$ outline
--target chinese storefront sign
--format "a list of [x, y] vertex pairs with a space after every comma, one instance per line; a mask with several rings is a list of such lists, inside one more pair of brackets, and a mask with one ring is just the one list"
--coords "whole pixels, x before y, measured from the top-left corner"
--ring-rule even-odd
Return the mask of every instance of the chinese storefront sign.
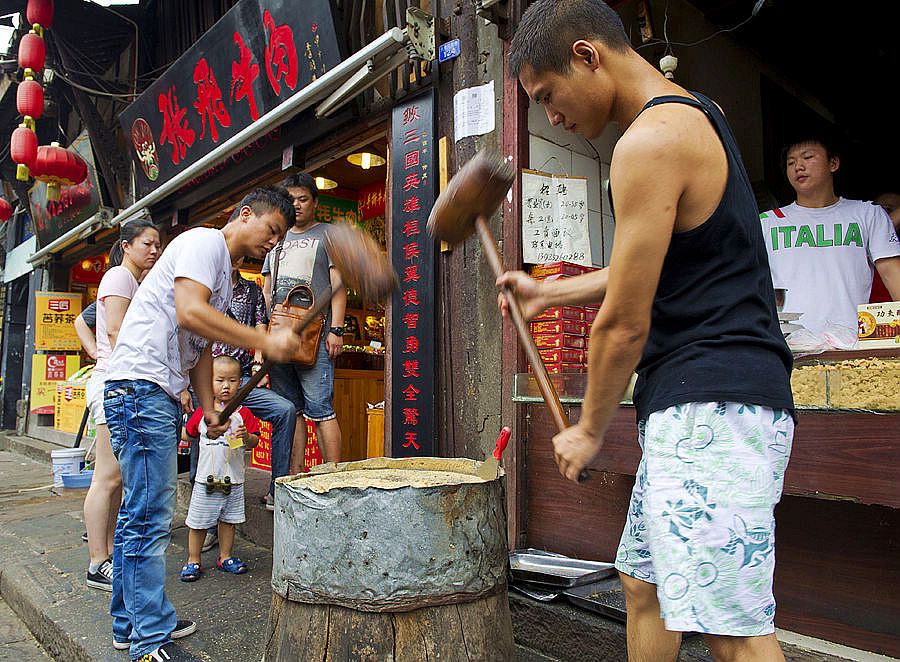
[[292, 0], [241, 0], [189, 49], [120, 116], [122, 128], [131, 139], [139, 192], [144, 195], [214, 149], [340, 62], [341, 58], [328, 0], [304, 0], [301, 12]]
[[62, 186], [60, 200], [55, 201], [47, 199], [47, 184], [36, 180], [29, 194], [30, 205], [39, 246], [44, 247], [70, 230], [97, 213], [100, 203], [97, 175], [90, 141], [86, 129], [73, 142], [69, 148], [83, 158], [87, 164], [88, 177], [82, 182], [73, 186]]
[[391, 201], [392, 205], [391, 256], [393, 266], [400, 278], [400, 289], [393, 295], [392, 306], [392, 457], [434, 456], [435, 314], [435, 263], [434, 240], [426, 233], [426, 223], [435, 198], [434, 165], [434, 93], [430, 91], [392, 108], [392, 182]]
[[77, 351], [81, 349], [81, 345], [76, 333], [74, 325], [75, 320], [81, 311], [81, 295], [77, 294], [58, 292], [39, 292], [35, 293], [36, 300], [35, 317], [35, 349], [47, 351]]
[[[267, 421], [260, 420], [259, 444], [251, 451], [250, 466], [271, 472], [271, 437], [272, 425]], [[313, 421], [306, 420], [307, 434], [307, 442], [304, 455], [304, 467], [306, 471], [315, 466], [324, 462], [318, 447], [315, 432], [315, 425]]]
[[54, 414], [57, 389], [57, 382], [65, 380], [80, 368], [80, 359], [78, 355], [34, 354], [32, 358], [32, 374], [30, 394], [30, 409], [32, 414]]
[[355, 225], [359, 222], [359, 206], [357, 201], [334, 197], [320, 194], [318, 200], [316, 211], [316, 221], [322, 223], [345, 222]]
[[557, 175], [528, 170], [522, 170], [522, 221], [523, 262], [535, 264], [564, 261], [586, 266], [592, 265], [588, 223], [587, 178]]

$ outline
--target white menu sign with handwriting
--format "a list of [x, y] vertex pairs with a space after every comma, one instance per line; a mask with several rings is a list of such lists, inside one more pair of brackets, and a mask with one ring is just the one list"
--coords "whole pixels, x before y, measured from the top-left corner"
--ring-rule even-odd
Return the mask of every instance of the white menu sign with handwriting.
[[522, 175], [522, 222], [523, 262], [537, 264], [560, 261], [564, 261], [586, 266], [592, 266], [588, 221], [587, 188], [587, 179], [539, 172], [525, 169]]

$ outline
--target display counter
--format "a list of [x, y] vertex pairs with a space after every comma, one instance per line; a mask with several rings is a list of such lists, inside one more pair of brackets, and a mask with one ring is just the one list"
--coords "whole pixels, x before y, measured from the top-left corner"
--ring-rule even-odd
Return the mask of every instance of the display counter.
[[[900, 657], [900, 436], [900, 413], [829, 407], [798, 407], [798, 420], [781, 503], [776, 508], [776, 627], [868, 650]], [[515, 399], [526, 405], [526, 438], [523, 486], [525, 493], [525, 544], [586, 559], [612, 561], [615, 557], [640, 456], [634, 407], [623, 402], [606, 433], [603, 450], [589, 469], [593, 479], [579, 486], [563, 479], [554, 462], [551, 441], [556, 428], [530, 374], [516, 375]], [[552, 375], [570, 421], [578, 421], [587, 375]], [[869, 358], [891, 359], [900, 357], [898, 350], [862, 352], [834, 352], [805, 359], [824, 363]]]

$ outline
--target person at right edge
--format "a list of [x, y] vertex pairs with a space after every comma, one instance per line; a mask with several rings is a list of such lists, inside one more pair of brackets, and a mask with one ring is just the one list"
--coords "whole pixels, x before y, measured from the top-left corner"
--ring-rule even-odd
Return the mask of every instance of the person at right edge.
[[[298, 414], [290, 457], [290, 474], [303, 472], [307, 437], [305, 418], [315, 422], [317, 440], [326, 462], [340, 462], [342, 440], [340, 427], [333, 408], [334, 388], [334, 361], [343, 351], [343, 325], [347, 296], [346, 289], [342, 288], [332, 298], [329, 313], [326, 318], [315, 364], [308, 367], [287, 363], [276, 364], [270, 371], [270, 386], [274, 392], [293, 403]], [[296, 285], [308, 285], [317, 301], [327, 295], [338, 274], [326, 251], [324, 237], [328, 225], [316, 221], [318, 190], [314, 178], [305, 172], [284, 179], [282, 185], [292, 196], [295, 214], [293, 226], [288, 230], [282, 243], [266, 256], [261, 272], [264, 277], [264, 294], [271, 313], [273, 303], [282, 303]], [[274, 482], [287, 467], [275, 467], [276, 452], [273, 447], [272, 481], [265, 506], [272, 510], [274, 502]]]
[[497, 282], [517, 291], [528, 319], [549, 306], [601, 303], [590, 333], [587, 386], [580, 421], [552, 438], [559, 472], [573, 482], [601, 451], [606, 430], [634, 370], [639, 374], [634, 394], [642, 456], [616, 560], [626, 597], [629, 662], [675, 661], [683, 632], [700, 631], [717, 662], [784, 660], [774, 633], [774, 507], [780, 498], [793, 437], [793, 405], [789, 382], [792, 358], [779, 329], [773, 289], [754, 197], [733, 135], [721, 109], [708, 98], [669, 81], [631, 48], [619, 16], [600, 0], [538, 0], [527, 9], [510, 47], [509, 66], [533, 101], [544, 105], [551, 123], [593, 139], [612, 121], [624, 131], [612, 154], [610, 188], [616, 227], [610, 267], [575, 278], [538, 283], [521, 272], [507, 272]]

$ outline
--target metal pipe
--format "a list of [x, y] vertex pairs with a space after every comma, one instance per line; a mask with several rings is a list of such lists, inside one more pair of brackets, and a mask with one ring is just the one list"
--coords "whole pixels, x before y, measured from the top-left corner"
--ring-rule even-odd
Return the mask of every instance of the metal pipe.
[[[408, 38], [405, 31], [395, 27], [364, 47], [306, 86], [165, 183], [115, 216], [110, 222], [111, 226], [126, 222], [145, 208], [150, 207], [217, 163], [239, 150], [274, 127], [281, 124], [326, 97], [349, 76], [354, 74], [370, 59], [378, 58], [387, 52], [404, 46]], [[34, 254], [28, 261], [33, 264], [47, 259], [49, 254], [71, 242], [95, 221], [89, 219]]]

